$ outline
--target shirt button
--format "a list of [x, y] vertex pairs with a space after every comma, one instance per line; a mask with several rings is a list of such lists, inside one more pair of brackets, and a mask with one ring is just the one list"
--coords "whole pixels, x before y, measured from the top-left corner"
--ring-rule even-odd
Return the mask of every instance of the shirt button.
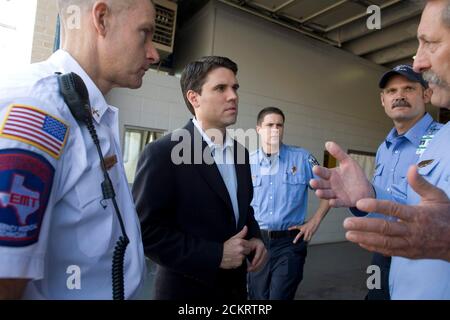
[[271, 196], [270, 199], [271, 200], [274, 198]]
[[270, 214], [271, 216], [273, 212], [271, 210]]
[[395, 150], [395, 154], [398, 154], [400, 152], [397, 150]]
[[270, 182], [270, 185], [273, 185], [273, 182]]
[[392, 168], [391, 171], [392, 172], [395, 170]]
[[387, 188], [387, 190], [389, 193], [391, 189], [389, 188]]

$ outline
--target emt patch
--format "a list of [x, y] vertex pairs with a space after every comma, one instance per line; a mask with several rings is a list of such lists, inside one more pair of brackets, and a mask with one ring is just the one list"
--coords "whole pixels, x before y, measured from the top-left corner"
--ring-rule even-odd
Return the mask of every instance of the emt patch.
[[9, 110], [5, 121], [0, 132], [0, 136], [11, 139], [20, 141], [34, 146], [47, 153], [53, 157], [59, 159], [67, 139], [69, 128], [64, 122], [41, 110], [31, 106], [21, 105], [12, 105]]
[[16, 149], [8, 149], [4, 150], [0, 150], [0, 246], [19, 247], [28, 246], [38, 241], [42, 222], [49, 198], [54, 176], [54, 167], [43, 157], [35, 153], [28, 151]]

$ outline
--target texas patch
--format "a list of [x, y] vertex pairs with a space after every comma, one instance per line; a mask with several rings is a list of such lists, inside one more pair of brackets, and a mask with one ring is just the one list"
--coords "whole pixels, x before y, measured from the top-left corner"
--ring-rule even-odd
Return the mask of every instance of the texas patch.
[[43, 157], [35, 153], [28, 151], [16, 149], [9, 149], [5, 150], [0, 150], [0, 246], [23, 247], [38, 242], [42, 222], [49, 198], [54, 176], [54, 167]]

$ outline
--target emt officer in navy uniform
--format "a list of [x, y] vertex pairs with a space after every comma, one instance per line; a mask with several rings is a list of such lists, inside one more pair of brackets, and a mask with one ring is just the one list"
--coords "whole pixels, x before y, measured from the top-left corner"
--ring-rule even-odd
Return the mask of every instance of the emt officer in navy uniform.
[[[381, 102], [386, 114], [393, 121], [394, 126], [378, 149], [376, 156], [375, 171], [373, 179], [373, 184], [402, 199], [406, 199], [407, 185], [406, 175], [410, 165], [414, 164], [426, 148], [431, 140], [442, 125], [436, 122], [425, 110], [425, 105], [430, 102], [431, 92], [426, 81], [422, 77], [420, 73], [415, 73], [411, 65], [399, 65], [382, 75], [379, 84], [381, 90]], [[381, 274], [381, 288], [368, 289], [367, 300], [389, 300], [389, 272], [391, 258], [375, 252], [371, 264], [379, 266]], [[389, 219], [381, 214], [371, 213], [367, 217]]]
[[269, 260], [261, 271], [248, 274], [249, 298], [253, 300], [290, 300], [294, 299], [297, 288], [303, 277], [303, 268], [307, 253], [307, 244], [312, 238], [329, 209], [327, 200], [321, 200], [319, 207], [311, 219], [306, 222], [309, 182], [313, 177], [312, 168], [317, 162], [310, 152], [302, 148], [282, 144], [285, 119], [284, 113], [280, 109], [273, 107], [269, 107], [259, 111], [256, 129], [261, 141], [261, 148], [251, 154], [250, 158], [254, 193], [252, 204], [255, 212], [255, 217], [261, 229], [262, 238], [269, 253]]
[[[110, 0], [100, 1], [60, 0], [58, 4], [64, 28], [63, 49], [54, 53], [49, 59], [0, 80], [0, 254], [0, 298], [13, 299], [112, 299], [111, 267], [115, 245], [122, 233], [111, 200], [103, 200], [101, 185], [103, 176], [96, 148], [85, 125], [77, 123], [60, 93], [57, 72], [64, 73], [74, 72], [82, 78], [88, 90], [95, 126], [127, 234], [130, 241], [126, 251], [124, 267], [125, 299], [138, 297], [145, 273], [145, 264], [139, 224], [126, 178], [121, 157], [118, 122], [118, 109], [107, 104], [104, 97], [113, 87], [139, 88], [147, 68], [160, 60], [151, 40], [155, 24], [155, 8], [150, 0]], [[78, 29], [67, 26], [67, 7], [76, 4], [80, 9], [81, 23]]]

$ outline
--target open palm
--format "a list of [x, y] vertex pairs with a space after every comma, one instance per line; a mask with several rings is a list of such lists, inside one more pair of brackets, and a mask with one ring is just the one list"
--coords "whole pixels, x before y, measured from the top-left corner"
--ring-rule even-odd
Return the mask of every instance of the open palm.
[[311, 185], [316, 191], [316, 195], [320, 198], [330, 200], [329, 202], [332, 207], [354, 207], [357, 201], [363, 198], [369, 198], [374, 196], [373, 188], [367, 179], [362, 169], [357, 162], [344, 152], [340, 146], [333, 142], [326, 142], [326, 150], [340, 162], [339, 167], [329, 169], [324, 167], [316, 166], [313, 168], [313, 172], [322, 179], [315, 179], [311, 180]]

